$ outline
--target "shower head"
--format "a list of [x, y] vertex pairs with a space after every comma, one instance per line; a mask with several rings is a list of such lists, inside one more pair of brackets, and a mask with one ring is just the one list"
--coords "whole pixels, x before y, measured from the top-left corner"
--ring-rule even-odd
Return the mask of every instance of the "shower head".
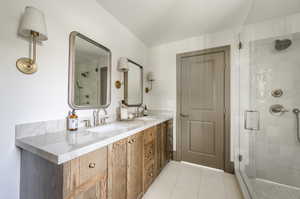
[[292, 42], [290, 39], [284, 39], [282, 40], [275, 40], [275, 49], [279, 51], [285, 50], [286, 49], [291, 46]]
[[86, 78], [88, 77], [89, 73], [90, 72], [84, 72], [80, 74], [82, 75], [82, 76]]

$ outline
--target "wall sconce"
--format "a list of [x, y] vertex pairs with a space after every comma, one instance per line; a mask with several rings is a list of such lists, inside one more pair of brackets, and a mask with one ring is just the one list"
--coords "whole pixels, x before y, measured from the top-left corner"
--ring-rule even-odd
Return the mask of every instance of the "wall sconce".
[[[119, 72], [123, 72], [124, 73], [129, 71], [128, 63], [128, 59], [125, 57], [121, 57], [120, 59], [119, 57], [118, 64], [117, 68]], [[115, 83], [115, 87], [118, 89], [120, 89], [123, 84], [120, 80], [117, 80]]]
[[154, 76], [152, 72], [149, 72], [147, 75], [147, 81], [150, 82], [150, 88], [146, 87], [148, 88], [145, 88], [145, 92], [147, 93], [151, 91], [152, 89], [152, 83], [155, 81]]
[[128, 72], [129, 69], [128, 64], [128, 59], [125, 57], [121, 57], [118, 62], [118, 71], [123, 72]]
[[32, 47], [32, 54], [31, 52], [29, 56], [33, 58], [24, 58], [24, 57], [17, 60], [16, 65], [19, 70], [20, 71], [26, 74], [31, 74], [37, 71], [36, 56], [36, 45], [37, 41], [44, 41], [48, 39], [47, 34], [45, 19], [43, 12], [33, 7], [26, 6], [28, 7], [25, 8], [25, 12], [22, 18], [21, 25], [20, 23], [19, 33], [20, 35], [31, 39]]

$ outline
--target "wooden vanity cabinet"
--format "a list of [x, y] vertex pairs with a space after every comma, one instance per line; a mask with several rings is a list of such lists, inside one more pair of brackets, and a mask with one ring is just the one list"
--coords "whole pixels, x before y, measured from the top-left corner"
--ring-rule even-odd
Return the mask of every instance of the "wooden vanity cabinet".
[[129, 137], [127, 140], [127, 199], [138, 199], [142, 198], [143, 194], [143, 132], [141, 132]]

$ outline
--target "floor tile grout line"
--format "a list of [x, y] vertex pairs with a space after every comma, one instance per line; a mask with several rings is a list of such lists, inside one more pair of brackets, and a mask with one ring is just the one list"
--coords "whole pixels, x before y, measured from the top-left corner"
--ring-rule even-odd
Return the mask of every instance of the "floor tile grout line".
[[203, 179], [203, 172], [204, 171], [200, 170], [200, 177], [199, 188], [197, 194], [197, 199], [200, 199], [200, 192], [203, 186], [202, 187]]

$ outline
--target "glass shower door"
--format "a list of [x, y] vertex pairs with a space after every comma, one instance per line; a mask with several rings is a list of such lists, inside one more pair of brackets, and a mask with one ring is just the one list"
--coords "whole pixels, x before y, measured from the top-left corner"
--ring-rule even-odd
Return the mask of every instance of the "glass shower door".
[[297, 125], [296, 108], [300, 108], [300, 34], [296, 33], [294, 34], [286, 35], [264, 39], [255, 40], [248, 43], [248, 59], [243, 61], [248, 63], [241, 73], [241, 102], [240, 106], [241, 112], [241, 124], [239, 141], [240, 147], [239, 168], [243, 179], [253, 199], [273, 199], [300, 198], [300, 144], [297, 136]]

